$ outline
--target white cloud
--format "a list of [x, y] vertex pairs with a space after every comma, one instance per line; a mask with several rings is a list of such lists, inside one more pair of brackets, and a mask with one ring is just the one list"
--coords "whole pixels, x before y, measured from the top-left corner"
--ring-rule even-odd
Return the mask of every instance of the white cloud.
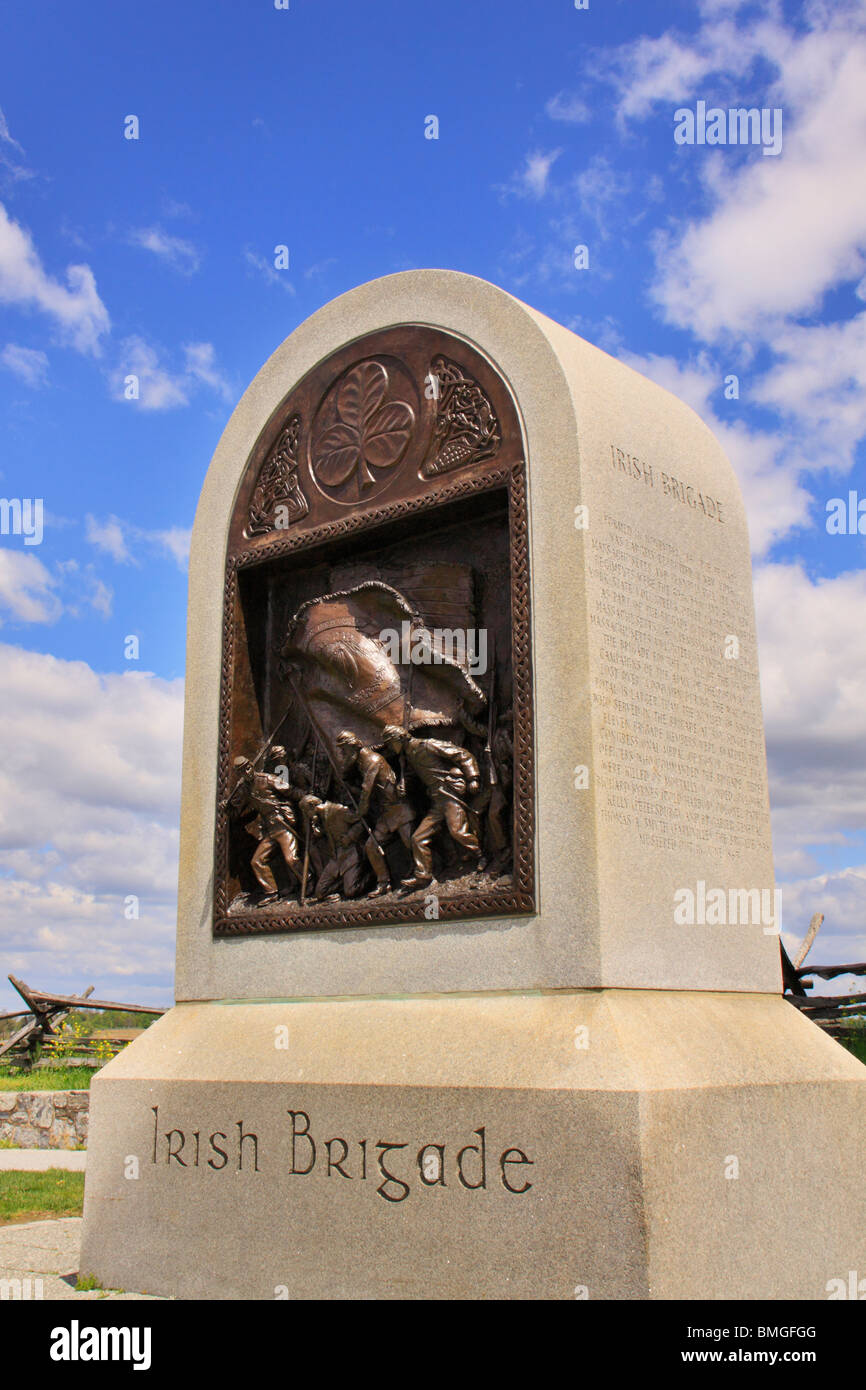
[[[182, 682], [165, 680], [139, 671], [100, 675], [82, 661], [68, 661], [1, 643], [0, 686], [3, 708], [9, 712], [0, 729], [3, 746], [0, 775], [6, 787], [0, 801], [0, 844], [6, 849], [57, 839], [93, 846], [94, 825], [82, 810], [87, 806], [109, 810], [112, 817], [98, 825], [100, 834], [126, 813], [157, 821], [176, 814], [182, 722]], [[56, 797], [70, 807], [68, 815], [45, 817], [42, 808], [46, 797]], [[113, 878], [116, 868], [107, 861], [100, 872]], [[100, 877], [89, 885], [98, 889], [104, 885]], [[173, 886], [167, 879], [161, 887], [166, 891]], [[130, 869], [140, 848], [130, 857]]]
[[61, 616], [62, 604], [56, 592], [57, 581], [35, 555], [0, 547], [0, 623], [10, 618], [14, 621], [27, 623], [48, 624], [55, 622]]
[[203, 342], [184, 345], [184, 350], [187, 374], [195, 380], [209, 387], [224, 399], [230, 401], [234, 399], [234, 393], [228, 380], [217, 367], [215, 349], [211, 343]]
[[41, 311], [51, 319], [60, 339], [83, 353], [98, 354], [101, 349], [100, 340], [110, 329], [109, 315], [98, 294], [93, 274], [88, 265], [70, 265], [66, 271], [67, 286], [62, 285], [45, 271], [30, 234], [9, 216], [0, 203], [0, 302]]
[[79, 619], [91, 610], [103, 617], [111, 616], [113, 596], [112, 590], [94, 574], [92, 566], [80, 566], [76, 559], [55, 563], [52, 573], [33, 553], [4, 548], [0, 550], [0, 623], [52, 624], [64, 615]]
[[[705, 6], [708, 21], [688, 41], [668, 33], [657, 39], [645, 38], [617, 50], [607, 72], [619, 91], [618, 116], [622, 123], [642, 117], [661, 102], [673, 104], [699, 95], [712, 105], [725, 104], [727, 91], [735, 104], [779, 107], [783, 112], [784, 147], [780, 158], [738, 158], [735, 152], [686, 147], [676, 152], [679, 165], [690, 160], [712, 203], [709, 214], [657, 238], [658, 277], [653, 293], [669, 320], [710, 342], [729, 332], [772, 337], [779, 317], [813, 310], [831, 286], [860, 279], [866, 269], [866, 181], [861, 177], [866, 150], [866, 18], [860, 5], [842, 4], [806, 12], [807, 29], [797, 30], [782, 23], [777, 5], [764, 20], [754, 24], [714, 18], [719, 6]], [[770, 84], [757, 88], [758, 76], [768, 69], [773, 75]], [[739, 82], [751, 80], [751, 100], [745, 100]]]
[[276, 284], [287, 293], [294, 296], [296, 292], [294, 285], [288, 280], [285, 272], [277, 270], [271, 261], [249, 248], [244, 249], [244, 258], [248, 267], [262, 276], [268, 283]]
[[600, 57], [597, 71], [612, 82], [618, 93], [616, 113], [618, 123], [623, 127], [629, 120], [645, 118], [657, 103], [687, 100], [711, 75], [723, 73], [740, 78], [750, 71], [757, 57], [784, 51], [786, 34], [772, 18], [750, 26], [736, 25], [727, 15], [720, 21], [703, 25], [693, 37], [682, 38], [672, 29], [655, 38], [644, 36]]
[[[804, 964], [856, 963], [866, 961], [866, 935], [863, 930], [866, 919], [866, 864], [781, 883], [783, 939], [790, 956], [802, 942], [814, 913], [823, 912], [825, 919]], [[864, 993], [864, 983], [853, 984], [854, 977], [846, 976], [831, 982], [814, 979], [815, 992], [824, 995], [851, 991]]]
[[[119, 364], [110, 372], [110, 385], [113, 398], [144, 410], [165, 410], [187, 405], [196, 390], [204, 385], [225, 400], [233, 401], [235, 394], [229, 382], [217, 367], [214, 346], [209, 343], [194, 343], [183, 347], [184, 366], [175, 370], [164, 363], [160, 351], [135, 334], [122, 341]], [[137, 378], [138, 397], [127, 398], [127, 378], [131, 376]]]
[[189, 404], [188, 383], [182, 375], [173, 374], [162, 365], [158, 352], [136, 334], [125, 339], [121, 345], [121, 363], [110, 375], [112, 394], [116, 400], [127, 401], [125, 394], [127, 377], [134, 376], [138, 381], [138, 398], [128, 402], [146, 410], [158, 410], [169, 409]]
[[[573, 187], [577, 193], [584, 216], [592, 217], [598, 228], [602, 239], [607, 239], [611, 223], [615, 224], [621, 235], [623, 221], [621, 217], [612, 218], [611, 211], [618, 204], [622, 205], [632, 192], [632, 180], [630, 175], [616, 170], [604, 156], [598, 155], [592, 158], [587, 166], [574, 178]], [[631, 208], [625, 220], [631, 221]]]
[[513, 176], [507, 185], [501, 187], [500, 192], [506, 195], [510, 194], [520, 197], [530, 197], [537, 200], [542, 198], [548, 189], [551, 168], [562, 153], [561, 148], [549, 152], [535, 151], [526, 156], [524, 168]]
[[693, 362], [683, 364], [669, 357], [619, 352], [623, 361], [670, 391], [691, 406], [712, 430], [733, 465], [744, 496], [753, 553], [759, 556], [798, 527], [809, 524], [810, 495], [799, 480], [804, 465], [798, 454], [792, 452], [787, 434], [749, 429], [741, 420], [726, 418], [712, 407], [711, 396], [720, 392], [725, 374], [703, 353]]
[[[817, 761], [845, 772], [852, 747], [866, 747], [866, 702], [862, 699], [866, 683], [866, 632], [861, 618], [866, 605], [866, 571], [858, 570], [812, 581], [801, 564], [774, 563], [759, 567], [754, 573], [767, 733], [778, 747], [802, 743], [805, 733], [821, 750]], [[866, 806], [866, 780], [860, 794]]]
[[14, 181], [28, 179], [34, 177], [33, 172], [16, 160], [10, 151], [17, 151], [21, 156], [25, 153], [23, 147], [11, 134], [6, 117], [2, 109], [0, 109], [0, 165]]
[[173, 527], [162, 531], [155, 531], [150, 533], [151, 538], [165, 549], [174, 558], [180, 570], [185, 570], [188, 564], [192, 531], [191, 528]]
[[169, 197], [163, 200], [163, 212], [166, 217], [175, 218], [189, 218], [193, 216], [193, 211], [191, 207], [187, 202], [180, 200], [176, 200]]
[[[44, 884], [6, 874], [0, 876], [0, 938], [3, 944], [4, 972], [11, 972], [35, 986], [65, 994], [78, 993], [88, 985], [96, 985], [96, 998], [164, 1007], [171, 1006], [175, 906], [142, 897], [138, 922], [124, 919], [122, 901], [115, 896], [91, 894], [49, 878]], [[0, 1006], [13, 1009], [20, 1001], [10, 985], [0, 986]], [[31, 873], [41, 855], [31, 855]], [[7, 857], [0, 853], [0, 865]]]
[[7, 119], [1, 107], [0, 109], [0, 143], [6, 144], [16, 149], [23, 154], [24, 152], [23, 148], [18, 141], [13, 138], [9, 129]]
[[134, 245], [151, 252], [164, 261], [174, 269], [185, 275], [192, 275], [199, 269], [200, 261], [198, 250], [191, 242], [167, 233], [157, 226], [147, 228], [133, 229], [129, 235], [130, 242]]
[[334, 265], [338, 264], [338, 258], [334, 257], [326, 257], [321, 261], [313, 263], [304, 270], [304, 278], [310, 279], [325, 273]]
[[66, 615], [78, 619], [85, 615], [88, 610], [92, 610], [104, 618], [111, 616], [113, 603], [113, 591], [96, 575], [93, 564], [80, 565], [74, 558], [56, 563], [55, 570], [63, 596], [63, 610]]
[[102, 581], [97, 579], [93, 581], [90, 597], [91, 607], [105, 618], [111, 617], [113, 606], [113, 591]]
[[[100, 551], [122, 564], [138, 564], [133, 548], [140, 550], [143, 546], [170, 555], [181, 570], [185, 570], [188, 562], [191, 534], [191, 528], [176, 526], [170, 528], [150, 530], [138, 527], [113, 515], [101, 521], [89, 514], [86, 518], [86, 539]], [[93, 605], [99, 607], [98, 601]]]
[[798, 453], [804, 468], [828, 467], [844, 472], [851, 468], [857, 443], [866, 433], [866, 311], [846, 322], [804, 326], [789, 324], [779, 328], [773, 340], [773, 350], [779, 360], [755, 385], [752, 391], [755, 401], [771, 407], [790, 424], [792, 439], [799, 442]]
[[112, 516], [103, 522], [99, 522], [89, 513], [86, 517], [86, 539], [99, 550], [110, 555], [117, 563], [132, 563], [133, 558], [127, 547], [123, 524], [118, 518]]
[[32, 349], [8, 342], [0, 354], [0, 364], [16, 375], [30, 387], [40, 387], [47, 381], [48, 357], [43, 351]]
[[843, 573], [834, 578], [812, 580], [800, 564], [767, 564], [757, 568], [754, 577], [763, 706], [768, 754], [776, 862], [782, 876], [799, 878], [814, 874], [819, 866], [811, 846], [832, 846], [842, 853], [866, 824], [866, 791], [861, 758], [851, 752], [866, 747], [866, 641], [861, 616], [866, 604], [866, 571]]
[[[113, 993], [132, 1002], [169, 1002], [176, 886], [179, 779], [182, 720], [182, 683], [139, 673], [100, 676], [86, 665], [5, 646], [0, 647], [0, 702], [5, 716], [0, 725], [0, 933], [6, 967], [45, 988], [62, 979], [78, 986], [114, 980]], [[141, 899], [139, 921], [124, 918], [124, 899], [131, 894]], [[136, 976], [134, 985], [122, 986], [126, 976]]]
[[585, 101], [575, 95], [567, 96], [560, 91], [545, 104], [545, 112], [550, 119], [572, 124], [588, 122], [591, 118], [593, 112]]

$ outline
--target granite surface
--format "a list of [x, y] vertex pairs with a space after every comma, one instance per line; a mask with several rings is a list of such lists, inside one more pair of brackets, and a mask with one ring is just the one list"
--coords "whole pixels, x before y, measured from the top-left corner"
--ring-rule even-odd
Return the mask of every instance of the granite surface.
[[[293, 332], [257, 374], [229, 421], [204, 482], [191, 543], [176, 991], [179, 1000], [468, 990], [615, 986], [770, 991], [780, 988], [778, 940], [769, 921], [679, 924], [673, 919], [678, 890], [759, 891], [772, 904], [773, 877], [747, 529], [736, 477], [716, 440], [691, 409], [658, 386], [494, 286], [453, 271], [411, 271], [366, 284], [325, 306]], [[528, 462], [536, 752], [538, 911], [535, 915], [213, 940], [211, 922], [224, 563], [229, 517], [246, 461], [265, 422], [304, 374], [343, 343], [404, 321], [446, 328], [486, 353], [509, 384], [519, 407]], [[724, 655], [729, 636], [737, 639], [738, 656]]]
[[613, 990], [415, 998], [180, 1005], [107, 1066], [94, 1082], [81, 1269], [107, 1285], [191, 1298], [609, 1298], [827, 1298], [827, 1281], [866, 1266], [861, 1137], [866, 1123], [866, 1069], [777, 995]]

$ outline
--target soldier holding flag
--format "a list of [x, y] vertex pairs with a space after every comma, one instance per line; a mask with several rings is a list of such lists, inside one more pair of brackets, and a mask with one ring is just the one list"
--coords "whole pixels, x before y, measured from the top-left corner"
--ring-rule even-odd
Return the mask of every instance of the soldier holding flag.
[[383, 756], [365, 744], [352, 732], [345, 730], [338, 735], [336, 742], [342, 756], [343, 771], [347, 773], [356, 768], [361, 778], [361, 791], [357, 809], [361, 817], [367, 817], [372, 800], [375, 809], [371, 835], [365, 847], [365, 853], [376, 877], [377, 885], [368, 896], [380, 896], [393, 890], [383, 846], [397, 833], [407, 851], [411, 851], [412, 808], [400, 794], [395, 772]]
[[[259, 829], [259, 844], [251, 859], [251, 868], [264, 893], [258, 905], [270, 903], [279, 897], [278, 886], [269, 862], [273, 855], [279, 851], [289, 873], [301, 885], [301, 868], [294, 807], [289, 799], [289, 788], [283, 774], [257, 770], [250, 759], [238, 756], [233, 763], [237, 779], [227, 803], [227, 808], [237, 816], [250, 811], [255, 813]], [[270, 748], [269, 761], [273, 768], [285, 766], [286, 750], [278, 745]]]

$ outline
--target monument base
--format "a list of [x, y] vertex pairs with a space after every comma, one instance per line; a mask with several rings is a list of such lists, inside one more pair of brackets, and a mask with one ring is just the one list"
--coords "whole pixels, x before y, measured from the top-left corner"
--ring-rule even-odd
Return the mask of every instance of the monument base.
[[856, 1270], [866, 1277], [866, 1182], [861, 1155], [866, 1119], [866, 1068], [777, 995], [600, 990], [248, 1003], [186, 1003], [177, 1006], [99, 1073], [92, 1091], [81, 1272], [113, 1287], [193, 1299], [356, 1298], [824, 1299]]

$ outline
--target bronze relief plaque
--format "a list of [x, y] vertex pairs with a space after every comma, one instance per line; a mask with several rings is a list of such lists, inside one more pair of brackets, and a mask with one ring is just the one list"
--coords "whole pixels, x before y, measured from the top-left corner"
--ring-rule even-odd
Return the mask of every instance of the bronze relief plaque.
[[411, 324], [378, 332], [339, 349], [302, 379], [265, 426], [246, 467], [235, 501], [226, 562], [218, 804], [215, 837], [214, 934], [221, 935], [383, 925], [533, 912], [535, 905], [532, 704], [525, 460], [518, 413], [510, 391], [491, 363], [470, 345], [440, 330]]

